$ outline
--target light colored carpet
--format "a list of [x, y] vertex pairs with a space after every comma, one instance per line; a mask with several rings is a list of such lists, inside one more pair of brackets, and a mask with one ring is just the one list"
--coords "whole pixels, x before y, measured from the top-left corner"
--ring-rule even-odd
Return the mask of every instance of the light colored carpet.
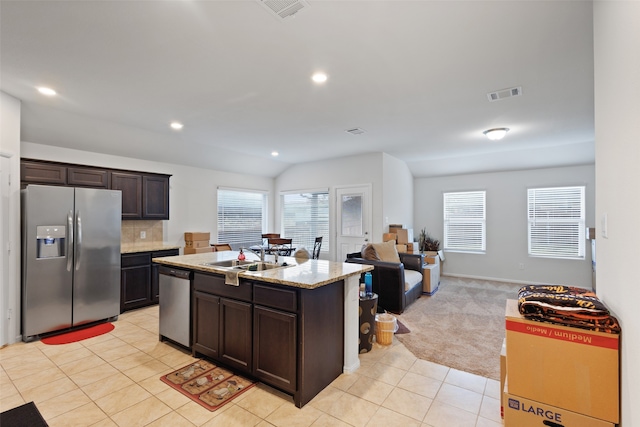
[[429, 297], [424, 295], [415, 302], [398, 318], [410, 329], [411, 333], [396, 336], [415, 356], [430, 361], [467, 372], [498, 380], [500, 376], [499, 356], [505, 333], [504, 321], [506, 299], [517, 299], [517, 291], [522, 285], [518, 284], [442, 276], [440, 288], [435, 295]]

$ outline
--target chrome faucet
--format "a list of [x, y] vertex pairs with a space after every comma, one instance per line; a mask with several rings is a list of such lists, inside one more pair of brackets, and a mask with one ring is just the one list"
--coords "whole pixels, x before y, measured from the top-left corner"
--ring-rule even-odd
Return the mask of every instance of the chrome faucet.
[[[263, 262], [264, 262], [265, 258], [265, 252], [263, 247], [261, 247], [260, 250], [260, 261]], [[251, 251], [253, 253], [257, 255], [257, 250], [250, 248], [243, 247], [239, 249]]]

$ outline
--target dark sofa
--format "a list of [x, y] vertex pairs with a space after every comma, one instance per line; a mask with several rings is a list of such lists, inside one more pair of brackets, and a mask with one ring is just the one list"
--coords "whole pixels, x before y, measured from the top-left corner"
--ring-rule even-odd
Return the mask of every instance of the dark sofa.
[[[363, 259], [360, 251], [355, 253], [347, 254], [346, 263], [355, 263], [366, 264], [374, 266], [372, 273], [372, 288], [374, 293], [378, 294], [378, 306], [383, 309], [398, 314], [402, 313], [407, 307], [421, 296], [422, 292], [422, 284], [424, 255], [419, 254], [399, 253], [400, 263]], [[420, 273], [420, 277], [415, 274], [407, 274], [405, 278], [405, 271], [411, 271]]]

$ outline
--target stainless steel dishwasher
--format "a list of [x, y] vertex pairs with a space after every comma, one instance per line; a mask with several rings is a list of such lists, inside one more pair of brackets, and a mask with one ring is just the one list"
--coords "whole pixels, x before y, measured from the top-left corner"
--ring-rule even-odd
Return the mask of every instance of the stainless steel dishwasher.
[[189, 348], [191, 348], [191, 283], [192, 273], [193, 272], [164, 266], [159, 266], [159, 327], [160, 341], [165, 338]]

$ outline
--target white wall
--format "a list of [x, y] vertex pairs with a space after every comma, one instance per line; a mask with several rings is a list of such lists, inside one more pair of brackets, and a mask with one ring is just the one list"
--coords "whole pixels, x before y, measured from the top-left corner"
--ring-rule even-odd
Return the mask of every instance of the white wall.
[[[3, 196], [2, 203], [8, 203], [8, 209], [2, 209], [9, 218], [2, 217], [3, 227], [7, 232], [2, 235], [2, 283], [0, 283], [0, 298], [3, 302], [0, 306], [0, 326], [3, 330], [0, 346], [13, 343], [19, 340], [20, 328], [20, 187], [19, 183], [20, 171], [20, 100], [0, 91], [0, 155], [8, 159], [11, 182], [6, 200]], [[10, 246], [10, 250], [7, 250], [7, 242]], [[4, 226], [7, 221], [8, 227]]]
[[[273, 195], [273, 179], [249, 175], [244, 175], [210, 170], [173, 164], [154, 162], [137, 159], [69, 149], [26, 142], [22, 142], [22, 157], [130, 170], [168, 174], [173, 175], [170, 179], [170, 220], [164, 222], [164, 239], [167, 244], [184, 245], [183, 232], [188, 231], [210, 232], [212, 243], [217, 241], [217, 195], [216, 190], [218, 186], [269, 191]], [[270, 199], [268, 217], [273, 218], [273, 201]]]
[[[414, 213], [413, 206], [413, 193], [414, 179], [406, 163], [396, 158], [385, 153], [382, 158], [383, 162], [383, 196], [382, 209], [384, 232], [388, 232], [388, 224], [401, 224], [405, 225], [409, 228], [415, 228], [413, 222]], [[382, 236], [378, 235], [374, 235], [374, 241], [380, 241]], [[417, 230], [414, 229], [414, 236], [417, 237]]]
[[[627, 1], [595, 1], [594, 7], [595, 116], [596, 144], [596, 227], [598, 243], [597, 252], [597, 290], [600, 297], [618, 317], [622, 328], [621, 361], [621, 427], [640, 426], [640, 363], [640, 311], [637, 304], [640, 299], [640, 286], [638, 276], [638, 243], [640, 235], [637, 231], [640, 205], [640, 79], [640, 3]], [[606, 214], [608, 238], [602, 238], [601, 218]]]
[[[335, 199], [335, 187], [340, 186], [367, 184], [372, 184], [372, 233], [374, 241], [381, 241], [383, 231], [383, 180], [383, 153], [370, 153], [372, 154], [345, 157], [337, 159], [299, 164], [292, 166], [276, 178], [275, 183], [276, 195], [282, 191], [329, 188], [330, 196], [330, 230], [331, 236], [330, 259], [335, 260], [335, 238], [336, 234], [335, 225], [336, 204]], [[276, 205], [275, 232], [280, 231], [281, 214], [279, 205]]]
[[[517, 282], [561, 283], [590, 288], [592, 282], [590, 252], [590, 244], [586, 248], [587, 256], [585, 260], [563, 260], [529, 257], [527, 241], [527, 188], [553, 186], [586, 185], [586, 226], [594, 227], [595, 185], [595, 169], [593, 165], [585, 166], [465, 175], [416, 179], [414, 189], [414, 219], [416, 228], [426, 227], [427, 231], [443, 245], [443, 192], [486, 190], [486, 210], [487, 220], [486, 229], [487, 249], [485, 254], [454, 253], [447, 252], [442, 267], [445, 274], [467, 277], [492, 278]], [[521, 263], [525, 264], [523, 270], [518, 268]]]

